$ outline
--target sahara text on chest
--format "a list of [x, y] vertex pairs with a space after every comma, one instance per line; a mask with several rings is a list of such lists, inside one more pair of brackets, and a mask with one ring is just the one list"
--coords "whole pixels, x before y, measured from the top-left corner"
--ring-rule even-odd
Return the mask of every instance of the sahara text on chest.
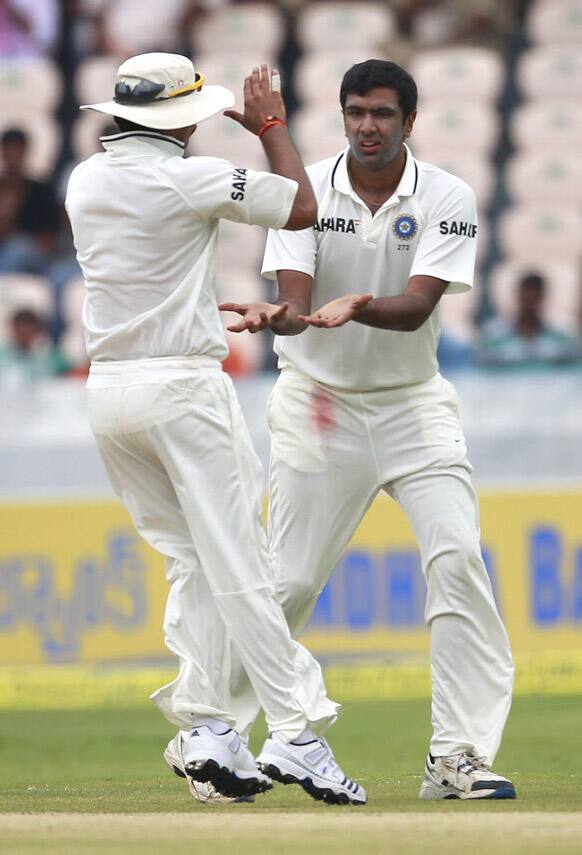
[[356, 224], [359, 220], [331, 217], [329, 218], [321, 218], [313, 227], [315, 231], [321, 232], [330, 231], [355, 234], [356, 232]]

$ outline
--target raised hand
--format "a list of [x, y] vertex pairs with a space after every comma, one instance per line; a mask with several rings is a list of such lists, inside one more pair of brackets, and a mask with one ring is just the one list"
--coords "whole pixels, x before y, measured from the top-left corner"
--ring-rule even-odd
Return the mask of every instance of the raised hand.
[[312, 326], [323, 328], [330, 328], [339, 327], [356, 317], [359, 311], [373, 299], [373, 294], [357, 295], [352, 294], [337, 298], [323, 306], [318, 310], [309, 315], [298, 315], [300, 320]]
[[220, 304], [218, 308], [222, 311], [230, 311], [238, 313], [243, 318], [239, 323], [226, 327], [229, 331], [238, 333], [247, 330], [251, 333], [255, 333], [268, 328], [284, 320], [287, 316], [289, 304], [285, 303], [279, 305], [262, 302], [242, 304], [230, 302]]
[[224, 111], [224, 115], [236, 121], [256, 136], [268, 117], [275, 116], [284, 120], [286, 116], [285, 106], [280, 90], [280, 79], [279, 72], [274, 68], [270, 76], [267, 64], [263, 64], [259, 67], [255, 67], [244, 82], [244, 114], [233, 110]]

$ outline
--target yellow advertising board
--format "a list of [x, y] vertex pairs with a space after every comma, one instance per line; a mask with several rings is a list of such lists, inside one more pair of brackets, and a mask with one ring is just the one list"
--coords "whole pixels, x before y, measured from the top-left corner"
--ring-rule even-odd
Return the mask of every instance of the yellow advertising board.
[[[79, 501], [63, 503], [0, 504], [0, 665], [55, 663], [97, 663], [155, 659], [164, 653], [161, 623], [167, 591], [162, 559], [138, 538], [125, 511], [116, 503]], [[578, 492], [507, 492], [481, 495], [482, 538], [484, 554], [496, 596], [516, 654], [528, 656], [555, 651], [571, 652], [582, 649], [582, 491]], [[414, 539], [402, 511], [384, 495], [373, 504], [320, 598], [304, 639], [317, 654], [352, 653], [383, 654], [428, 650], [428, 635], [423, 623], [425, 589]]]

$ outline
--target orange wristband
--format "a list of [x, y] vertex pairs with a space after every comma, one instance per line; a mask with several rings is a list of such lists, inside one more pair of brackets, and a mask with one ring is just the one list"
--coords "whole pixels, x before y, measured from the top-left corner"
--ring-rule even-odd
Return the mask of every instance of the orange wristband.
[[271, 128], [275, 126], [287, 127], [287, 124], [285, 120], [275, 116], [269, 116], [265, 121], [261, 127], [258, 132], [258, 136], [261, 141], [266, 132]]

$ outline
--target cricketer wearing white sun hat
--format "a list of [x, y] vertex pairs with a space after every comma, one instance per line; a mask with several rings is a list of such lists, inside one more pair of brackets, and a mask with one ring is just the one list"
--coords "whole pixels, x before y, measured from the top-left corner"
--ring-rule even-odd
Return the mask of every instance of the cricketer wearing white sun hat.
[[[306, 229], [317, 221], [317, 205], [311, 184], [287, 130], [279, 74], [264, 63], [253, 68], [243, 83], [244, 112], [232, 111], [233, 94], [219, 86], [205, 87], [187, 58], [170, 54], [151, 54], [132, 58], [120, 66], [114, 101], [87, 106], [115, 117], [120, 131], [100, 138], [104, 149], [76, 165], [69, 179], [65, 204], [86, 286], [83, 320], [91, 366], [87, 383], [87, 415], [112, 484], [142, 537], [164, 557], [169, 590], [164, 622], [164, 640], [179, 662], [179, 676], [150, 696], [160, 711], [180, 731], [163, 754], [172, 771], [191, 778], [189, 790], [196, 799], [203, 784], [206, 801], [217, 791], [227, 797], [257, 794], [271, 787], [269, 777], [258, 769], [241, 733], [256, 713], [234, 717], [230, 712], [230, 683], [221, 679], [232, 645], [262, 705], [270, 732], [281, 738], [280, 751], [300, 754], [306, 792], [329, 801], [365, 803], [365, 792], [340, 772], [324, 740], [314, 753], [314, 733], [334, 722], [339, 707], [328, 698], [322, 681], [305, 686], [302, 675], [319, 668], [308, 652], [292, 639], [273, 585], [272, 559], [260, 517], [262, 475], [231, 380], [220, 364], [229, 353], [217, 304], [216, 255], [221, 219], [269, 228]], [[185, 148], [199, 121], [221, 112], [257, 137], [272, 171], [252, 170], [217, 157], [185, 156]]]
[[206, 85], [202, 74], [196, 71], [190, 59], [182, 55], [166, 53], [148, 53], [129, 58], [118, 68], [118, 77], [114, 90], [114, 98], [110, 101], [80, 106], [82, 110], [88, 109], [119, 117], [146, 127], [160, 130], [177, 129], [194, 125], [234, 105], [235, 98], [230, 89], [217, 85]]

